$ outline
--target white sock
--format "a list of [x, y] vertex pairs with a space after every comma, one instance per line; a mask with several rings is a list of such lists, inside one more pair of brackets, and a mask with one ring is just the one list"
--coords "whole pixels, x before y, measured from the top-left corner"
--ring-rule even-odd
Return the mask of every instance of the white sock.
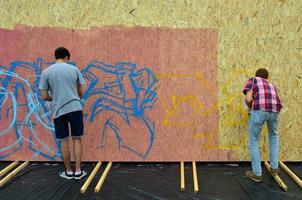
[[67, 171], [66, 169], [66, 173], [69, 175], [73, 174], [73, 172], [71, 171]]
[[75, 171], [75, 173], [76, 175], [81, 174], [81, 171]]

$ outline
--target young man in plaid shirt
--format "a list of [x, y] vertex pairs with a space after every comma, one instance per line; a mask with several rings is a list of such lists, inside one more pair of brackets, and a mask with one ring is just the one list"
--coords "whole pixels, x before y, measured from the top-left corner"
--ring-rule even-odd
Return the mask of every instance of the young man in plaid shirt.
[[244, 88], [243, 92], [246, 96], [245, 100], [247, 105], [251, 110], [248, 126], [249, 138], [249, 147], [252, 164], [252, 171], [247, 171], [246, 176], [253, 180], [257, 182], [262, 182], [262, 174], [261, 161], [259, 149], [259, 137], [263, 126], [265, 122], [267, 123], [269, 136], [270, 156], [271, 174], [275, 176], [278, 172], [278, 165], [279, 143], [278, 133], [277, 129], [278, 125], [278, 119], [279, 113], [282, 107], [276, 88], [273, 84], [268, 81], [268, 72], [265, 68], [261, 68], [256, 71], [255, 77], [249, 79], [246, 84]]

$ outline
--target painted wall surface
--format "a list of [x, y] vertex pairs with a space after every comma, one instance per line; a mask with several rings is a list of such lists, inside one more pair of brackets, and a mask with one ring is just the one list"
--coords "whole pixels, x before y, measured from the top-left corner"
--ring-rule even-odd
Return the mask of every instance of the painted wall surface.
[[[247, 78], [252, 77], [257, 68], [266, 67], [270, 72], [270, 79], [279, 89], [280, 97], [284, 107], [280, 115], [280, 156], [282, 160], [302, 160], [300, 155], [302, 140], [300, 136], [302, 113], [301, 103], [302, 83], [302, 53], [301, 48], [302, 40], [302, 0], [244, 1], [123, 1], [40, 1], [36, 0], [12, 1], [0, 0], [0, 32], [1, 98], [0, 153], [1, 159], [26, 159], [49, 160], [60, 159], [59, 146], [53, 136], [53, 126], [48, 114], [47, 105], [40, 99], [37, 84], [41, 71], [53, 62], [53, 50], [58, 46], [65, 46], [71, 49], [73, 63], [83, 71], [87, 84], [92, 87], [86, 92], [84, 109], [86, 129], [85, 146], [85, 160], [107, 159], [112, 160], [160, 160], [164, 161], [179, 160], [249, 160], [247, 141], [247, 124], [248, 116], [243, 104], [244, 97], [241, 92]], [[265, 128], [261, 137], [261, 150], [263, 159], [268, 159], [268, 140]], [[122, 90], [112, 85], [105, 85], [101, 80], [123, 86]]]
[[118, 27], [98, 28], [80, 31], [69, 29], [41, 28], [21, 27], [10, 30], [0, 30], [0, 51], [3, 52], [0, 62], [4, 64], [1, 69], [1, 131], [1, 158], [6, 159], [55, 159], [59, 154], [59, 144], [55, 141], [50, 107], [42, 100], [38, 86], [42, 70], [53, 64], [53, 50], [60, 45], [64, 46], [70, 50], [73, 64], [80, 68], [86, 82], [86, 91], [83, 96], [85, 123], [84, 152], [83, 160], [121, 160], [131, 161], [135, 160], [166, 161], [179, 159], [184, 160], [196, 160], [200, 158], [209, 160], [222, 159], [228, 156], [217, 150], [208, 151], [194, 138], [196, 134], [206, 133], [213, 134], [218, 133], [217, 84], [217, 42], [218, 34], [216, 30], [204, 29], [133, 28]]

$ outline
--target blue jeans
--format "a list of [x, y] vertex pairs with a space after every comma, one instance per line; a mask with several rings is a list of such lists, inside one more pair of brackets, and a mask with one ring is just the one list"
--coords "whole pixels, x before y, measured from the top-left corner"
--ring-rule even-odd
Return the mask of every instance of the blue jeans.
[[266, 121], [268, 128], [269, 139], [270, 155], [270, 162], [271, 168], [276, 169], [278, 168], [279, 145], [278, 130], [277, 132], [278, 124], [278, 113], [262, 111], [263, 110], [252, 110], [251, 113], [249, 121], [248, 129], [249, 133], [249, 147], [252, 164], [252, 169], [255, 175], [260, 176], [262, 175], [261, 161], [259, 147], [259, 137], [263, 126]]

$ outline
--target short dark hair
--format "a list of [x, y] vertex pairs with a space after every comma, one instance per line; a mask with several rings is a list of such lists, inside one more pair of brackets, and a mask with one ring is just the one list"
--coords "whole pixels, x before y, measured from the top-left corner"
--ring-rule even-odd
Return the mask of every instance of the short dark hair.
[[68, 61], [70, 58], [70, 54], [68, 50], [69, 49], [67, 49], [63, 47], [60, 47], [56, 49], [55, 52], [55, 58], [58, 59], [63, 59], [67, 57]]
[[269, 73], [267, 70], [268, 69], [262, 68], [260, 68], [256, 71], [255, 76], [256, 77], [260, 77], [266, 79], [268, 79]]

